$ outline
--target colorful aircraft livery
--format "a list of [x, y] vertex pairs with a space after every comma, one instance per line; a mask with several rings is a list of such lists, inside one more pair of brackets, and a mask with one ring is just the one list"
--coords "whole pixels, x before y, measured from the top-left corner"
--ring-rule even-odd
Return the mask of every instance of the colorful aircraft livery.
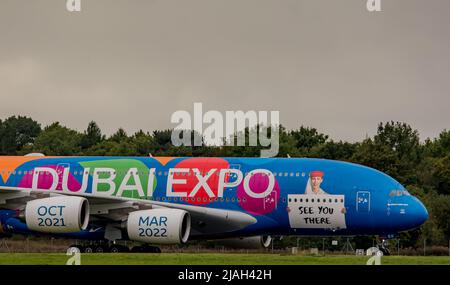
[[[128, 228], [136, 228], [136, 232], [128, 231], [128, 236], [143, 241], [145, 232], [142, 221], [166, 221], [158, 224], [157, 233], [168, 231], [171, 214], [181, 222], [186, 220], [185, 213], [189, 216], [190, 237], [213, 237], [218, 238], [269, 235], [392, 234], [420, 226], [429, 216], [422, 203], [414, 197], [396, 180], [377, 170], [359, 165], [343, 162], [319, 159], [277, 158], [200, 158], [150, 157], [62, 157], [24, 156], [24, 157], [0, 157], [0, 196], [15, 190], [21, 193], [42, 193], [45, 197], [62, 196], [69, 200], [67, 208], [76, 209], [76, 205], [82, 205], [86, 199], [97, 212], [91, 211], [88, 216], [94, 217], [88, 228], [94, 225], [104, 228], [108, 225], [97, 221], [95, 217], [102, 214], [110, 221], [135, 219], [128, 224]], [[139, 207], [152, 208], [151, 212], [126, 210], [126, 217], [118, 217], [113, 210], [130, 201], [139, 203]], [[5, 197], [4, 209], [16, 210], [26, 207], [33, 210], [33, 204], [24, 198], [24, 204], [8, 202]], [[10, 219], [12, 214], [0, 214], [0, 220], [3, 225], [10, 223], [9, 230], [20, 227]], [[40, 215], [50, 202], [42, 200], [42, 207], [36, 204], [36, 213]], [[39, 222], [51, 232], [54, 225], [42, 218]], [[27, 220], [27, 228], [43, 229]], [[135, 214], [140, 212], [149, 214], [144, 216]], [[84, 222], [78, 219], [75, 224]], [[158, 217], [153, 216], [162, 211]]]

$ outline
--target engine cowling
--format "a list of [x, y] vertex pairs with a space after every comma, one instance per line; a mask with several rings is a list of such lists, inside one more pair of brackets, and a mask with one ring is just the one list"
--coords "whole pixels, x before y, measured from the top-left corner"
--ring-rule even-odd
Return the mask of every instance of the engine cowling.
[[60, 196], [54, 197], [33, 200], [27, 203], [25, 209], [25, 221], [29, 229], [40, 232], [51, 233], [72, 233], [81, 231], [87, 228], [89, 221], [89, 204], [87, 198], [72, 196]]
[[247, 249], [252, 249], [265, 248], [269, 247], [272, 241], [272, 240], [271, 236], [254, 236], [250, 237], [246, 237], [236, 238], [224, 239], [213, 241], [217, 244], [232, 248]]
[[186, 243], [190, 235], [191, 221], [189, 213], [183, 210], [177, 209], [166, 209], [155, 209], [135, 211], [130, 213], [127, 222], [127, 228], [128, 236], [130, 240], [156, 244], [175, 244]]

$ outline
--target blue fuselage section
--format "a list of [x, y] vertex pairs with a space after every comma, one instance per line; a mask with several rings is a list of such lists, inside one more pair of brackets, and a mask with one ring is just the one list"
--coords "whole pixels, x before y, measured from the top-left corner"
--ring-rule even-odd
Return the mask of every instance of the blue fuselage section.
[[[419, 227], [428, 219], [428, 212], [422, 203], [393, 178], [375, 169], [350, 163], [320, 159], [292, 158], [181, 158], [123, 157], [46, 157], [21, 161], [12, 169], [2, 169], [1, 162], [11, 158], [0, 158], [0, 172], [10, 171], [0, 181], [0, 189], [29, 189], [38, 188], [43, 191], [51, 186], [57, 194], [70, 191], [72, 195], [108, 195], [112, 197], [151, 200], [160, 203], [178, 204], [240, 212], [255, 218], [256, 222], [242, 229], [233, 232], [213, 233], [211, 237], [253, 236], [258, 235], [388, 235]], [[14, 209], [0, 210], [0, 219], [4, 231], [23, 233], [29, 233], [25, 224], [16, 217]], [[90, 229], [71, 236], [90, 239], [102, 238], [101, 231]], [[54, 169], [58, 176], [57, 183], [51, 175], [36, 176], [36, 169], [42, 167]], [[109, 173], [95, 172], [99, 169], [110, 169]], [[63, 180], [64, 170], [67, 176]]]

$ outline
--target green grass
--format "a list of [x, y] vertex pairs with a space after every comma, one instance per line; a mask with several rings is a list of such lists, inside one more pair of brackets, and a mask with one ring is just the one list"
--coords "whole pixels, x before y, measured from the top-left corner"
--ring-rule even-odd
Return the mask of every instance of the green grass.
[[[172, 253], [152, 254], [134, 253], [112, 254], [105, 253], [103, 254], [81, 254], [81, 264], [86, 265], [365, 265], [369, 258], [362, 256], [310, 256], [270, 254], [242, 254], [220, 253]], [[69, 257], [64, 254], [56, 253], [0, 253], [0, 265], [64, 265]], [[450, 266], [450, 257], [444, 256], [437, 257], [425, 256], [390, 256], [381, 258], [382, 265], [429, 265], [433, 264], [442, 265], [446, 264]]]

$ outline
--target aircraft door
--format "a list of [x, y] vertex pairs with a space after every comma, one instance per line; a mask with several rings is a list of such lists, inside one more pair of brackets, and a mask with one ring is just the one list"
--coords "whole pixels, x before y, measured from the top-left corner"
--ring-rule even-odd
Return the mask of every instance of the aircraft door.
[[356, 203], [356, 208], [357, 212], [367, 213], [370, 212], [371, 202], [370, 200], [371, 196], [369, 191], [359, 191], [357, 192]]
[[62, 184], [64, 169], [66, 168], [70, 168], [70, 164], [68, 163], [58, 163], [56, 169], [56, 170], [58, 177], [58, 182], [57, 189], [62, 189]]

